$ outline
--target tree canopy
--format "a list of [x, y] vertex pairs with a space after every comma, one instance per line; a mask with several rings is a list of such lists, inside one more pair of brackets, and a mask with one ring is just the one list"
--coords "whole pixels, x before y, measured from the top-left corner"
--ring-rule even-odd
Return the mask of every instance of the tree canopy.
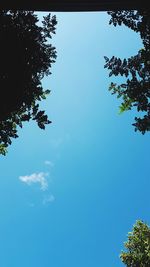
[[141, 221], [137, 221], [133, 228], [133, 231], [128, 233], [128, 239], [126, 243], [125, 241], [125, 245], [126, 251], [122, 251], [120, 257], [123, 263], [128, 267], [149, 267], [150, 265], [150, 227], [145, 223]]
[[132, 126], [135, 126], [135, 131], [140, 131], [143, 135], [146, 131], [150, 131], [150, 10], [135, 10], [133, 11], [111, 11], [107, 13], [111, 16], [109, 23], [115, 26], [119, 25], [120, 26], [123, 24], [128, 27], [132, 30], [140, 34], [143, 43], [143, 47], [138, 51], [138, 54], [126, 59], [127, 58], [121, 59], [114, 56], [110, 59], [105, 56], [106, 63], [104, 67], [110, 70], [109, 76], [119, 76], [117, 75], [124, 76], [126, 81], [123, 83], [118, 85], [112, 82], [109, 88], [112, 94], [117, 94], [117, 98], [122, 98], [122, 103], [120, 107], [120, 112], [132, 109], [130, 108], [136, 107], [137, 111], [144, 115], [141, 117], [135, 117], [135, 121]]
[[55, 32], [57, 22], [56, 17], [49, 14], [43, 18], [41, 26], [38, 23], [39, 20], [37, 16], [34, 12], [24, 11], [0, 11], [0, 34], [1, 38], [0, 61], [0, 82], [1, 86], [0, 109], [0, 153], [5, 155], [7, 146], [12, 143], [12, 138], [18, 137], [17, 132], [17, 128], [18, 126], [22, 127], [24, 121], [35, 120], [40, 128], [44, 129], [46, 124], [51, 122], [45, 114], [45, 111], [40, 111], [38, 101], [44, 100], [51, 90], [43, 88], [41, 81], [44, 76], [51, 74], [50, 70], [52, 63], [54, 63], [56, 59], [56, 49], [49, 42]]

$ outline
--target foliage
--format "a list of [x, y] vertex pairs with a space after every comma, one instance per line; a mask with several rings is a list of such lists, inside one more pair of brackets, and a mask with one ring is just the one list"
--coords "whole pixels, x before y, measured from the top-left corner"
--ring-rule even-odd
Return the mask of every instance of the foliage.
[[122, 60], [114, 56], [110, 59], [107, 57], [104, 58], [106, 63], [104, 67], [110, 70], [109, 77], [113, 75], [116, 76], [120, 75], [125, 77], [126, 81], [124, 84], [116, 85], [118, 84], [111, 83], [109, 90], [119, 98], [122, 97], [123, 101], [120, 108], [120, 112], [128, 110], [135, 106], [138, 112], [144, 112], [144, 116], [142, 118], [138, 117], [139, 118], [135, 117], [135, 123], [132, 125], [135, 126], [135, 131], [139, 130], [143, 135], [146, 131], [150, 131], [150, 10], [146, 11], [140, 10], [135, 11], [111, 11], [107, 13], [112, 16], [108, 24], [112, 24], [115, 26], [124, 24], [132, 30], [140, 34], [143, 44], [143, 48], [139, 50], [138, 54], [127, 59], [125, 58]]
[[149, 267], [150, 265], [150, 227], [146, 224], [141, 221], [137, 221], [133, 228], [133, 231], [128, 233], [128, 240], [125, 244], [126, 251], [121, 253], [120, 257], [123, 263], [128, 267]]
[[50, 69], [53, 62], [54, 64], [56, 57], [56, 50], [48, 41], [52, 38], [52, 34], [55, 34], [56, 24], [57, 24], [56, 17], [49, 14], [43, 18], [41, 26], [38, 25], [38, 18], [34, 12], [22, 11], [0, 11], [0, 30], [1, 40], [0, 59], [1, 57], [0, 66], [0, 82], [1, 86], [0, 109], [0, 154], [6, 155], [6, 149], [13, 141], [10, 139], [18, 137], [17, 132], [17, 128], [23, 126], [23, 122], [33, 120], [35, 120], [41, 129], [45, 129], [45, 125], [50, 123], [45, 112], [40, 110], [38, 101], [44, 100], [51, 91], [43, 89], [41, 81], [44, 76], [51, 74]]

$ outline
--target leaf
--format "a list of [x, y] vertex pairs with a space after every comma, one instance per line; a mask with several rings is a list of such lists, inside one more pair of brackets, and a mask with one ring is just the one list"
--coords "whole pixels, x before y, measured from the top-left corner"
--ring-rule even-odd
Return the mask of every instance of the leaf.
[[45, 90], [44, 92], [46, 95], [50, 94], [51, 90], [47, 90], [49, 89]]

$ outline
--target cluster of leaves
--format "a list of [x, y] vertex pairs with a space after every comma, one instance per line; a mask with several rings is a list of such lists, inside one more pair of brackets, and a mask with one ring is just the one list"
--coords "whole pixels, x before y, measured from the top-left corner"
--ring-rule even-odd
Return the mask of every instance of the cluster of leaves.
[[56, 49], [48, 41], [55, 33], [57, 21], [55, 16], [48, 15], [44, 17], [41, 26], [38, 25], [38, 18], [34, 12], [22, 11], [0, 11], [0, 30], [1, 40], [0, 59], [1, 57], [0, 66], [0, 82], [1, 86], [0, 109], [0, 154], [6, 155], [6, 149], [11, 143], [13, 138], [18, 137], [17, 132], [17, 126], [22, 127], [24, 121], [35, 120], [40, 128], [44, 129], [46, 124], [50, 123], [47, 116], [44, 111], [39, 110], [39, 106], [38, 102], [45, 98], [51, 91], [43, 89], [41, 81], [44, 76], [51, 74], [50, 70], [52, 63], [54, 63], [56, 59]]
[[133, 228], [133, 231], [128, 233], [128, 240], [125, 244], [126, 251], [124, 252], [123, 250], [120, 256], [121, 259], [124, 264], [129, 267], [149, 267], [150, 265], [150, 227], [146, 224], [141, 221], [137, 221]]
[[139, 130], [143, 135], [146, 131], [150, 131], [150, 11], [136, 10], [138, 11], [111, 11], [107, 13], [112, 16], [111, 17], [109, 24], [113, 24], [115, 26], [124, 24], [125, 25], [134, 31], [140, 34], [143, 44], [143, 48], [139, 50], [138, 54], [127, 59], [122, 60], [114, 56], [110, 59], [107, 57], [105, 57], [105, 62], [106, 62], [104, 67], [110, 70], [109, 77], [113, 75], [116, 76], [120, 75], [126, 77], [126, 83], [118, 85], [115, 83], [111, 83], [109, 90], [119, 98], [122, 97], [123, 101], [120, 107], [120, 112], [124, 111], [129, 110], [133, 107], [136, 107], [138, 112], [144, 112], [144, 116], [142, 118], [138, 117], [139, 118], [135, 117], [135, 123], [132, 125], [135, 126], [135, 131]]

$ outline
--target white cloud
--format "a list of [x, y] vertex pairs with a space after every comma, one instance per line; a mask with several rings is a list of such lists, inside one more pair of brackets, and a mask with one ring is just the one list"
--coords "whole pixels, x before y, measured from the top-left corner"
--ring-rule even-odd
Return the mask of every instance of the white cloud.
[[55, 201], [55, 197], [51, 194], [49, 195], [44, 197], [43, 202], [44, 205], [48, 203], [53, 202]]
[[44, 163], [46, 164], [44, 165], [49, 165], [51, 167], [55, 166], [53, 165], [55, 164], [51, 161], [47, 160], [46, 159]]
[[28, 185], [31, 185], [35, 183], [39, 183], [40, 185], [41, 190], [43, 191], [47, 190], [48, 186], [48, 183], [46, 177], [49, 174], [47, 173], [39, 172], [41, 173], [34, 173], [30, 175], [22, 176], [19, 177], [20, 180]]

